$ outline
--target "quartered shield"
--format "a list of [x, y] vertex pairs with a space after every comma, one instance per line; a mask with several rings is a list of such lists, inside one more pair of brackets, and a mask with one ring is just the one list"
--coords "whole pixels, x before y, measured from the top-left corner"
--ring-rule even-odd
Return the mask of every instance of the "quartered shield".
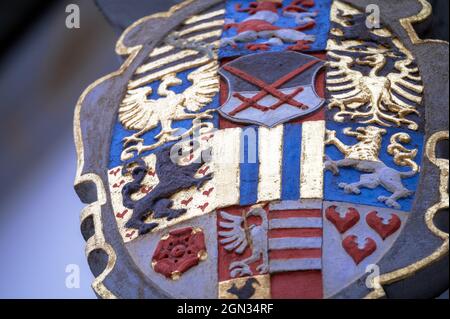
[[[86, 242], [87, 259], [95, 277], [92, 287], [100, 298], [221, 298], [228, 299], [273, 298], [378, 298], [435, 297], [447, 288], [448, 270], [448, 162], [439, 150], [448, 139], [448, 43], [420, 39], [412, 25], [430, 16], [430, 4], [421, 0], [384, 1], [328, 0], [278, 0], [244, 1], [196, 0], [183, 2], [167, 12], [143, 18], [130, 26], [119, 39], [115, 51], [125, 59], [120, 69], [93, 83], [80, 97], [75, 113], [75, 140], [79, 159], [75, 189], [86, 206], [81, 215], [81, 229]], [[368, 27], [367, 21], [374, 22], [367, 5], [377, 5], [382, 13], [379, 25]]]

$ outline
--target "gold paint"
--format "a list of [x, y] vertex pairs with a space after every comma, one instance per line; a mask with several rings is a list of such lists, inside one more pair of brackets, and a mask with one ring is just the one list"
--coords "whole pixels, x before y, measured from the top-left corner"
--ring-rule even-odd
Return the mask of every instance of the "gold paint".
[[[141, 74], [156, 68], [159, 68], [165, 65], [185, 58], [199, 54], [202, 51], [191, 49], [187, 49], [153, 61], [149, 63], [145, 64], [141, 66], [137, 69], [136, 74]], [[198, 42], [213, 37], [218, 37], [222, 34], [222, 30], [217, 30], [201, 33], [183, 40], [187, 42]], [[164, 45], [154, 49], [149, 55], [150, 57], [154, 57], [159, 55], [165, 53], [169, 52], [175, 48], [171, 45]], [[217, 49], [221, 41], [215, 41], [208, 44]], [[223, 19], [215, 21], [215, 22], [223, 25], [224, 21]], [[180, 36], [179, 32], [174, 31], [170, 34]]]
[[[207, 32], [200, 34], [187, 38], [186, 39], [187, 42], [196, 42], [203, 41], [209, 38], [222, 36], [221, 35], [223, 30], [214, 30], [216, 31]], [[164, 45], [154, 49], [149, 55], [149, 57], [154, 57], [168, 52], [174, 49], [175, 48], [171, 45]], [[211, 43], [214, 47], [218, 47], [220, 43], [220, 41], [219, 40]]]
[[175, 271], [171, 273], [171, 279], [175, 281], [176, 280], [177, 280], [181, 277], [181, 273], [179, 271]]
[[339, 11], [341, 11], [345, 14], [351, 15], [355, 15], [360, 13], [358, 10], [347, 4], [343, 2], [339, 1], [333, 1], [330, 11], [330, 21], [334, 22], [341, 25], [341, 26], [345, 27], [352, 26], [346, 20], [339, 16]]
[[104, 280], [113, 269], [117, 259], [114, 249], [106, 242], [103, 231], [103, 226], [101, 216], [101, 208], [106, 202], [106, 191], [100, 176], [92, 173], [83, 174], [85, 158], [82, 133], [81, 134], [80, 116], [82, 106], [87, 96], [95, 87], [108, 80], [123, 74], [134, 60], [141, 49], [142, 45], [131, 47], [127, 47], [123, 42], [126, 36], [129, 32], [140, 24], [150, 19], [157, 18], [165, 18], [169, 17], [178, 10], [194, 1], [192, 0], [187, 0], [173, 7], [167, 12], [148, 16], [137, 21], [125, 30], [119, 39], [116, 45], [116, 52], [120, 55], [129, 55], [117, 71], [111, 73], [97, 80], [88, 86], [83, 92], [77, 102], [74, 113], [74, 139], [77, 155], [77, 170], [74, 183], [75, 187], [80, 186], [85, 183], [92, 183], [96, 186], [97, 200], [85, 207], [81, 213], [81, 223], [87, 218], [92, 216], [94, 223], [94, 235], [87, 240], [85, 251], [87, 255], [96, 250], [102, 250], [108, 255], [108, 261], [104, 270], [92, 281], [92, 287], [97, 295], [104, 299], [112, 299], [117, 298], [103, 283]]
[[137, 74], [141, 74], [156, 68], [158, 68], [173, 62], [175, 62], [188, 57], [194, 56], [199, 54], [199, 51], [195, 50], [183, 50], [178, 52], [164, 57], [143, 65], [137, 68], [136, 73]]
[[80, 115], [82, 106], [88, 94], [96, 87], [105, 81], [121, 74], [127, 69], [137, 55], [139, 50], [130, 51], [129, 56], [118, 70], [103, 77], [90, 84], [83, 92], [77, 102], [74, 114], [74, 139], [77, 155], [77, 170], [74, 183], [75, 187], [80, 186], [85, 183], [94, 183], [96, 188], [97, 200], [91, 203], [82, 210], [80, 220], [81, 224], [87, 217], [92, 217], [94, 222], [94, 235], [88, 239], [85, 249], [86, 257], [94, 250], [103, 250], [108, 256], [108, 261], [106, 266], [102, 273], [95, 278], [92, 283], [92, 287], [98, 296], [104, 299], [113, 299], [117, 298], [114, 294], [105, 287], [103, 283], [104, 280], [114, 267], [117, 258], [114, 249], [106, 242], [103, 231], [103, 226], [101, 218], [101, 208], [106, 202], [106, 191], [100, 176], [92, 173], [82, 174], [85, 160], [83, 141], [80, 123]]
[[[169, 18], [178, 10], [195, 1], [193, 0], [187, 0], [172, 7], [168, 11], [147, 16], [136, 21], [123, 32], [116, 44], [116, 54], [121, 55], [129, 55], [119, 69], [91, 83], [83, 92], [77, 102], [74, 113], [74, 138], [77, 155], [77, 171], [74, 185], [78, 186], [84, 183], [94, 183], [97, 191], [97, 200], [84, 208], [81, 213], [81, 222], [88, 217], [93, 216], [95, 232], [92, 240], [88, 240], [85, 251], [90, 252], [96, 249], [103, 249], [108, 254], [108, 264], [102, 273], [94, 279], [92, 286], [97, 295], [103, 298], [118, 298], [104, 286], [103, 281], [114, 267], [116, 260], [116, 255], [113, 249], [105, 240], [103, 233], [103, 227], [101, 219], [101, 208], [106, 202], [105, 188], [99, 176], [92, 173], [82, 174], [85, 159], [83, 141], [80, 123], [80, 115], [83, 104], [87, 96], [92, 90], [105, 81], [123, 74], [134, 60], [141, 49], [142, 45], [129, 47], [123, 42], [129, 33], [141, 24], [151, 19]], [[439, 233], [432, 223], [433, 215], [441, 208], [448, 208], [448, 161], [436, 159], [433, 147], [427, 147], [427, 155], [430, 160], [434, 158], [432, 162], [441, 169], [441, 182], [440, 186], [441, 202], [427, 210], [426, 221], [428, 227]], [[426, 0], [419, 0], [423, 7], [421, 12], [414, 16], [401, 19], [400, 22], [409, 36], [412, 44], [431, 43], [437, 43], [448, 44], [448, 42], [439, 40], [423, 40], [418, 37], [412, 25], [423, 20], [431, 14], [431, 7]], [[446, 242], [435, 253], [424, 259], [422, 269], [448, 252], [448, 234], [446, 234]], [[402, 269], [400, 277], [390, 280], [393, 282], [409, 276], [416, 271], [407, 267]], [[381, 287], [367, 297], [378, 297], [386, 295]], [[448, 132], [440, 132], [432, 136], [441, 138], [443, 133], [448, 140]], [[432, 143], [430, 138], [428, 146]]]
[[279, 125], [273, 128], [260, 127], [258, 133], [258, 148], [259, 170], [258, 197], [258, 202], [274, 200], [280, 199], [281, 193], [281, 179], [282, 157], [283, 133], [283, 125]]
[[[115, 174], [108, 174], [108, 180], [111, 203], [118, 229], [123, 241], [126, 243], [138, 237], [138, 233], [136, 230], [130, 229], [125, 226], [129, 219], [131, 218], [133, 210], [123, 207], [122, 189], [125, 184], [132, 181], [131, 175], [122, 176], [122, 165], [109, 170], [109, 172], [119, 172]], [[157, 175], [153, 176], [146, 174], [142, 183], [143, 187], [150, 189], [150, 187], [155, 187], [159, 182]], [[151, 171], [155, 171], [156, 161], [156, 157], [153, 153], [147, 156], [142, 158], [146, 164], [146, 165]], [[138, 200], [145, 196], [145, 193], [141, 192], [137, 192], [130, 197], [134, 200]], [[118, 218], [117, 213], [124, 215], [119, 217]], [[127, 210], [126, 214], [122, 213]], [[120, 188], [116, 186], [120, 184]], [[164, 236], [162, 239], [165, 240]]]
[[135, 80], [130, 81], [128, 85], [128, 89], [134, 89], [145, 85], [157, 80], [161, 79], [169, 74], [173, 74], [181, 72], [192, 68], [201, 66], [211, 61], [217, 59], [217, 55], [214, 55], [214, 58], [212, 59], [206, 56], [190, 61], [178, 64], [165, 69], [145, 76]]
[[208, 255], [206, 251], [204, 250], [202, 250], [198, 252], [197, 257], [201, 260], [199, 261], [203, 261], [207, 259]]
[[344, 35], [343, 31], [337, 28], [332, 28], [331, 30], [330, 28], [330, 33], [336, 36], [342, 36]]
[[[372, 48], [365, 50], [356, 50], [349, 47], [356, 45], [363, 45], [364, 41], [344, 41], [340, 43], [330, 39], [327, 46], [329, 51], [327, 55], [333, 59], [327, 63], [332, 70], [327, 73], [327, 89], [332, 93], [328, 108], [339, 108], [333, 119], [339, 122], [344, 122], [345, 116], [349, 116], [352, 120], [361, 118], [360, 123], [389, 126], [393, 124], [397, 126], [406, 125], [410, 129], [415, 130], [419, 129], [417, 123], [405, 117], [410, 114], [419, 114], [414, 105], [422, 103], [423, 86], [409, 80], [421, 81], [421, 77], [416, 75], [418, 69], [411, 66], [414, 61], [412, 55], [397, 38], [393, 42], [406, 57], [395, 62], [394, 67], [396, 71], [383, 76], [379, 74], [386, 64], [388, 57], [397, 57], [394, 52], [390, 51], [383, 47]], [[352, 51], [367, 54], [364, 58], [354, 58], [342, 54], [337, 51]], [[353, 67], [354, 64], [372, 67], [369, 75], [364, 75]], [[344, 25], [343, 20], [337, 16], [337, 8], [331, 9], [332, 20]], [[384, 35], [391, 35], [390, 31], [384, 28], [376, 30], [375, 34]], [[334, 1], [333, 6], [339, 7], [342, 2]], [[368, 111], [360, 111], [359, 108], [365, 108], [368, 104]], [[405, 101], [400, 100], [396, 95], [403, 97]], [[343, 5], [344, 10], [348, 10], [347, 5]], [[414, 95], [403, 88], [413, 91]], [[343, 13], [348, 14], [354, 11], [348, 12]]]
[[[449, 131], [440, 131], [433, 134], [428, 140], [425, 147], [425, 154], [432, 164], [438, 167], [440, 171], [440, 182], [439, 187], [440, 197], [440, 201], [427, 209], [424, 217], [425, 223], [432, 233], [443, 240], [443, 244], [430, 255], [408, 266], [380, 276], [379, 281], [380, 284], [370, 293], [364, 298], [369, 299], [375, 299], [385, 297], [386, 293], [381, 285], [393, 283], [411, 276], [418, 271], [432, 264], [447, 254], [449, 249], [449, 235], [436, 227], [433, 221], [436, 214], [440, 209], [449, 209], [449, 196], [448, 192], [449, 174], [449, 160], [436, 158], [436, 146], [439, 141], [449, 139]], [[447, 41], [428, 39], [420, 39], [414, 29], [413, 24], [424, 20], [431, 14], [432, 10], [431, 5], [425, 0], [418, 0], [422, 5], [422, 9], [417, 15], [401, 19], [400, 22], [413, 44], [436, 43], [449, 45]]]
[[392, 35], [391, 31], [386, 28], [380, 28], [378, 29], [376, 28], [372, 30], [372, 34], [373, 33], [376, 35], [383, 37], [391, 37]]
[[208, 22], [202, 24], [196, 25], [192, 27], [182, 30], [178, 32], [177, 33], [178, 36], [183, 36], [187, 34], [208, 29], [215, 27], [222, 27], [223, 25], [223, 20], [218, 20], [214, 21]]
[[196, 0], [185, 0], [178, 4], [173, 6], [167, 11], [154, 14], [139, 19], [126, 28], [117, 41], [115, 50], [118, 55], [130, 55], [141, 50], [143, 46], [139, 45], [132, 47], [128, 47], [124, 42], [129, 33], [131, 32], [141, 24], [142, 24], [149, 20], [154, 19], [160, 19], [169, 18], [177, 11], [181, 9], [194, 2]]
[[[357, 40], [343, 40], [338, 42], [334, 39], [330, 38], [327, 42], [327, 48], [326, 46], [327, 53], [330, 51], [338, 51], [356, 53], [364, 53], [368, 54], [373, 53], [383, 53], [388, 52], [388, 49], [381, 45], [378, 47], [368, 47], [363, 50], [359, 48], [355, 48], [353, 47], [361, 45], [361, 41]], [[334, 29], [333, 33], [339, 33], [343, 31], [339, 29]]]
[[420, 169], [416, 162], [413, 161], [417, 154], [418, 150], [416, 149], [410, 150], [404, 147], [401, 143], [410, 143], [411, 139], [410, 135], [406, 133], [396, 133], [391, 136], [390, 140], [391, 144], [388, 146], [387, 151], [389, 154], [393, 156], [394, 163], [400, 166], [411, 166], [413, 173], [418, 173]]
[[325, 129], [325, 121], [307, 121], [302, 124], [302, 139], [300, 179], [300, 191], [301, 199], [319, 199], [323, 198], [323, 165], [324, 151]]
[[428, 140], [425, 147], [425, 153], [430, 162], [439, 168], [440, 172], [440, 182], [439, 187], [440, 197], [440, 201], [427, 209], [424, 218], [428, 228], [434, 235], [443, 240], [441, 246], [435, 250], [432, 254], [406, 267], [398, 269], [389, 273], [383, 274], [379, 277], [379, 285], [376, 285], [374, 290], [365, 297], [367, 299], [374, 299], [386, 296], [383, 286], [406, 278], [421, 270], [437, 261], [447, 254], [449, 249], [449, 234], [437, 228], [434, 222], [434, 217], [440, 209], [449, 209], [449, 196], [448, 192], [449, 172], [449, 160], [436, 157], [436, 146], [439, 141], [449, 139], [449, 131], [440, 131], [433, 134]]
[[235, 299], [239, 298], [236, 295], [232, 294], [227, 291], [234, 285], [239, 289], [243, 286], [248, 279], [253, 278], [257, 280], [260, 284], [254, 283], [252, 284], [255, 289], [255, 293], [250, 299], [271, 299], [270, 288], [270, 275], [266, 274], [267, 275], [260, 275], [248, 277], [243, 277], [220, 282], [218, 286], [218, 299]]
[[212, 159], [210, 163], [214, 173], [214, 177], [212, 181], [215, 188], [215, 195], [214, 199], [215, 207], [224, 207], [239, 204], [240, 186], [240, 163], [241, 153], [240, 155], [242, 139], [241, 141], [242, 130], [239, 128], [230, 128], [221, 130], [215, 131], [212, 140]]
[[[216, 208], [216, 198], [213, 180], [209, 180], [199, 190], [194, 186], [188, 189], [175, 194], [170, 198], [173, 202], [172, 208], [177, 209], [185, 208], [187, 212], [179, 217], [171, 220], [153, 218], [151, 214], [145, 221], [147, 223], [155, 222], [159, 224], [151, 232], [157, 232], [192, 218], [198, 216], [210, 213]], [[127, 209], [123, 206], [122, 189], [124, 185], [132, 180], [131, 175], [121, 176], [122, 165], [109, 170], [114, 173], [119, 168], [119, 172], [116, 176], [108, 173], [111, 198], [111, 203], [115, 214], [123, 212]], [[124, 216], [120, 217], [115, 216], [119, 232], [122, 238], [125, 243], [132, 241], [138, 237], [138, 233], [133, 229], [128, 229], [125, 225], [131, 216], [134, 210], [128, 208], [128, 212]], [[154, 176], [146, 175], [142, 183], [142, 188], [150, 189], [158, 184], [159, 180], [156, 174]], [[149, 155], [142, 157], [149, 171], [156, 172], [156, 157], [153, 153]], [[197, 159], [201, 152], [212, 146], [211, 145], [212, 138], [207, 142], [203, 142], [201, 148], [194, 152], [194, 158], [185, 163], [184, 161], [179, 165], [188, 165]], [[205, 163], [200, 170], [208, 168], [206, 173], [213, 173], [213, 167], [209, 163]], [[137, 200], [145, 196], [145, 193], [138, 192], [132, 195], [132, 200]], [[208, 205], [203, 211], [199, 206], [204, 205], [208, 201]], [[201, 228], [195, 228], [192, 233], [201, 231]], [[199, 172], [194, 176], [198, 178], [203, 176]], [[166, 240], [169, 235], [164, 235], [161, 240]], [[206, 135], [202, 135], [198, 137], [200, 141]], [[203, 191], [209, 191], [209, 195], [205, 195]], [[180, 142], [176, 145], [182, 145], [186, 142]], [[120, 187], [114, 187], [114, 185], [120, 185]], [[211, 136], [209, 132], [206, 136]], [[188, 204], [185, 203], [188, 199]], [[124, 183], [119, 182], [124, 181]]]
[[[440, 177], [440, 182], [439, 189], [441, 200], [448, 208], [449, 196], [448, 190], [449, 178], [449, 160], [442, 158], [436, 158], [436, 146], [439, 141], [445, 140], [449, 139], [449, 131], [441, 131], [434, 133], [429, 139], [425, 151], [426, 155], [433, 164], [439, 168], [441, 172]], [[439, 238], [445, 236], [445, 233], [441, 232], [436, 228], [434, 228], [434, 232], [439, 233]], [[432, 222], [432, 218], [428, 218], [428, 221]]]
[[[137, 130], [139, 131], [124, 139], [124, 149], [121, 155], [121, 160], [125, 161], [133, 157], [135, 152], [139, 154], [156, 148], [168, 142], [180, 140], [189, 136], [201, 129], [208, 130], [213, 129], [213, 124], [209, 122], [203, 123], [201, 119], [211, 119], [213, 110], [199, 111], [205, 106], [210, 103], [219, 90], [218, 61], [214, 60], [193, 71], [186, 77], [193, 84], [181, 93], [177, 94], [168, 88], [172, 86], [180, 85], [182, 81], [174, 74], [167, 74], [162, 80], [158, 88], [159, 99], [148, 99], [147, 96], [151, 93], [152, 89], [148, 87], [143, 87], [136, 89], [129, 89], [119, 108], [119, 120], [124, 127], [129, 130]], [[173, 120], [193, 119], [193, 126], [181, 134], [174, 134], [179, 130], [171, 128]], [[140, 137], [150, 130], [155, 128], [161, 123], [161, 132], [155, 136], [156, 142], [150, 145], [144, 145], [144, 140]], [[135, 144], [127, 146], [130, 142]]]
[[[413, 121], [405, 118], [405, 116], [413, 113], [418, 114], [413, 104], [403, 103], [401, 104], [394, 101], [392, 94], [394, 92], [412, 102], [417, 103], [421, 103], [422, 98], [407, 92], [397, 84], [400, 84], [413, 90], [418, 93], [422, 93], [423, 86], [406, 81], [405, 78], [414, 73], [406, 66], [414, 62], [408, 59], [396, 62], [395, 67], [402, 73], [391, 73], [384, 77], [377, 74], [383, 68], [386, 63], [385, 55], [378, 53], [368, 56], [364, 60], [360, 59], [354, 60], [350, 57], [337, 54], [329, 51], [328, 55], [338, 60], [328, 62], [331, 68], [336, 69], [336, 74], [341, 75], [341, 78], [327, 78], [328, 89], [331, 93], [331, 98], [328, 109], [337, 108], [340, 110], [334, 115], [334, 120], [340, 122], [344, 122], [344, 116], [349, 116], [353, 119], [360, 118], [365, 119], [359, 123], [372, 124], [376, 124], [384, 126], [391, 126], [392, 123], [398, 126], [405, 124], [412, 130], [418, 130], [418, 125]], [[355, 63], [362, 65], [368, 65], [373, 68], [369, 75], [365, 76], [360, 72], [355, 70], [350, 67]], [[369, 104], [369, 109], [366, 113], [357, 110], [367, 104]]]
[[101, 208], [106, 202], [106, 195], [104, 187], [100, 177], [95, 174], [85, 174], [81, 176], [77, 175], [76, 184], [79, 185], [86, 182], [94, 182], [96, 186], [98, 199], [84, 208], [81, 214], [81, 224], [87, 217], [92, 217], [94, 225], [94, 235], [87, 240], [85, 250], [86, 256], [89, 256], [93, 251], [102, 250], [107, 254], [108, 258], [107, 265], [100, 275], [95, 278], [92, 283], [92, 287], [99, 296], [105, 299], [114, 299], [117, 297], [105, 287], [103, 283], [104, 280], [114, 267], [117, 257], [115, 252], [111, 245], [107, 243], [103, 234], [103, 227], [101, 219]]
[[159, 55], [169, 52], [176, 48], [175, 47], [171, 45], [161, 45], [163, 46], [156, 47], [149, 55], [149, 57], [155, 57]]
[[432, 39], [420, 39], [415, 30], [413, 24], [422, 22], [432, 14], [432, 7], [430, 3], [426, 0], [418, 0], [422, 6], [421, 11], [417, 14], [413, 16], [400, 19], [400, 23], [407, 33], [412, 43], [414, 44], [435, 43], [445, 44], [449, 45], [447, 41]]
[[209, 12], [205, 14], [194, 16], [188, 19], [183, 23], [186, 25], [187, 25], [199, 22], [200, 21], [206, 20], [217, 16], [224, 15], [225, 13], [225, 9], [220, 9], [215, 11]]

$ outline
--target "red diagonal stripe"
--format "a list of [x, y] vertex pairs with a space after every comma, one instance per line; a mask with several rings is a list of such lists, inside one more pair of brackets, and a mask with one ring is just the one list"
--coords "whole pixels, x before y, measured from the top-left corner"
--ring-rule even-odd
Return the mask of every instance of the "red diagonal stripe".
[[[270, 93], [270, 94], [281, 99], [288, 97], [277, 89], [282, 85], [290, 80], [308, 69], [320, 61], [321, 60], [312, 60], [282, 77], [274, 82], [270, 85], [261, 80], [251, 76], [243, 71], [228, 65], [225, 65], [223, 68], [227, 71], [255, 85], [259, 86], [262, 90], [251, 99], [252, 101], [256, 102], [258, 101]], [[245, 102], [238, 107], [229, 114], [234, 115], [243, 110], [248, 108], [251, 103]], [[304, 107], [306, 106], [290, 98], [289, 104], [300, 107]]]
[[[259, 86], [263, 90], [256, 95], [251, 98], [239, 98], [244, 102], [234, 110], [230, 112], [230, 115], [234, 115], [240, 111], [249, 107], [254, 107], [259, 108], [254, 105], [262, 98], [269, 93], [274, 96], [280, 99], [280, 100], [284, 100], [290, 104], [297, 107], [306, 107], [301, 103], [296, 101], [285, 94], [272, 85], [267, 84], [267, 83], [248, 74], [243, 71], [230, 66], [224, 66], [225, 69], [230, 72], [255, 85]], [[260, 97], [261, 92], [265, 93]]]

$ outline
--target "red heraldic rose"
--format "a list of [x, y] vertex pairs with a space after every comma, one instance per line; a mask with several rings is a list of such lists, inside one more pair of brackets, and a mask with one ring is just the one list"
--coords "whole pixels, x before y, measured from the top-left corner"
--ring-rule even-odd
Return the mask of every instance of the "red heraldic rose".
[[185, 272], [207, 258], [204, 234], [200, 228], [185, 227], [180, 229], [173, 230], [163, 237], [161, 239], [156, 248], [152, 258], [152, 266], [155, 271], [173, 280], [177, 279]]

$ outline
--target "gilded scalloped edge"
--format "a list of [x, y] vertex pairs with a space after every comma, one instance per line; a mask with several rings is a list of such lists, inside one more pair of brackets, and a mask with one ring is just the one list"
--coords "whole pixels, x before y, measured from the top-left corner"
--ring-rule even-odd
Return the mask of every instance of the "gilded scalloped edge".
[[436, 43], [449, 44], [449, 42], [441, 40], [433, 39], [420, 39], [415, 30], [414, 29], [413, 24], [422, 22], [432, 14], [432, 7], [430, 3], [426, 0], [417, 0], [422, 6], [421, 11], [416, 15], [405, 18], [400, 19], [399, 21], [402, 26], [405, 30], [410, 38], [411, 42], [414, 44], [432, 43]]
[[[435, 152], [436, 144], [442, 140], [449, 139], [449, 131], [440, 131], [433, 134], [426, 143], [425, 150], [426, 155], [429, 160], [440, 169], [440, 182], [439, 186], [440, 196], [440, 201], [427, 209], [424, 218], [428, 229], [436, 236], [442, 239], [443, 243], [430, 255], [407, 266], [382, 275], [373, 279], [372, 286], [376, 288], [364, 297], [367, 299], [377, 299], [387, 296], [382, 285], [390, 284], [414, 275], [418, 271], [423, 269], [445, 256], [449, 250], [449, 234], [438, 229], [433, 222], [434, 217], [439, 210], [449, 208], [448, 182], [449, 180], [449, 161], [444, 159], [437, 159]], [[421, 11], [416, 15], [400, 19], [400, 23], [407, 33], [413, 45], [430, 43], [450, 44], [446, 41], [433, 39], [420, 39], [413, 27], [413, 24], [422, 22], [432, 14], [432, 5], [426, 0], [418, 0], [422, 7]]]
[[[168, 18], [177, 11], [196, 0], [186, 0], [172, 7], [168, 11], [147, 16], [136, 21], [125, 30], [117, 41], [115, 50], [118, 55], [128, 55], [128, 57], [118, 70], [107, 75], [97, 80], [87, 87], [78, 100], [75, 108], [74, 123], [74, 138], [78, 160], [75, 186], [88, 182], [95, 183], [98, 196], [97, 201], [90, 204], [83, 209], [80, 220], [82, 222], [88, 217], [93, 217], [95, 234], [87, 240], [85, 251], [87, 255], [94, 250], [101, 249], [108, 255], [107, 265], [101, 274], [96, 277], [92, 284], [93, 289], [101, 298], [110, 299], [118, 298], [104, 286], [103, 282], [106, 277], [113, 269], [116, 261], [116, 255], [114, 249], [105, 241], [101, 219], [101, 206], [106, 203], [106, 191], [100, 177], [95, 174], [81, 174], [84, 166], [84, 151], [80, 123], [80, 112], [85, 98], [90, 91], [103, 82], [121, 74], [127, 69], [144, 45], [128, 47], [123, 43], [129, 32], [139, 25], [153, 18]], [[448, 185], [448, 160], [436, 159], [435, 154], [435, 145], [439, 140], [448, 139], [448, 131], [440, 131], [431, 136], [427, 142], [426, 149], [426, 154], [430, 161], [441, 169], [441, 179], [440, 183], [441, 201], [429, 208], [425, 215], [425, 221], [428, 228], [437, 236], [444, 240], [443, 244], [429, 256], [410, 265], [392, 272], [381, 275], [378, 279], [380, 285], [364, 298], [368, 299], [382, 298], [386, 295], [382, 285], [392, 283], [408, 277], [439, 259], [449, 252], [449, 234], [441, 231], [433, 224], [433, 218], [439, 209], [448, 208], [449, 204], [447, 185]], [[414, 29], [413, 24], [423, 21], [432, 14], [432, 8], [427, 0], [418, 0], [423, 9], [416, 15], [399, 20], [413, 44], [435, 43], [450, 44], [446, 41], [431, 39], [420, 39]], [[443, 184], [445, 188], [444, 195], [442, 190]]]
[[[442, 140], [449, 139], [449, 131], [440, 131], [433, 134], [428, 140], [425, 147], [426, 156], [432, 163], [440, 169], [440, 183], [439, 187], [440, 195], [440, 201], [427, 209], [424, 218], [428, 229], [436, 236], [442, 239], [443, 243], [430, 255], [410, 265], [382, 275], [372, 280], [372, 286], [376, 288], [365, 297], [365, 299], [376, 299], [386, 296], [383, 285], [392, 283], [406, 278], [423, 269], [441, 258], [448, 253], [449, 247], [449, 234], [438, 229], [433, 222], [434, 217], [440, 209], [444, 209], [449, 208], [448, 184], [449, 180], [449, 161], [445, 159], [440, 159], [436, 158], [435, 149], [438, 142]], [[377, 283], [373, 282], [377, 279]]]
[[162, 18], [167, 18], [174, 14], [177, 11], [194, 2], [194, 0], [185, 0], [179, 4], [172, 6], [168, 11], [164, 12], [156, 13], [139, 19], [126, 28], [117, 41], [115, 50], [118, 55], [126, 55], [130, 54], [135, 50], [140, 50], [142, 47], [142, 45], [131, 47], [127, 47], [124, 43], [124, 41], [129, 32], [135, 28], [139, 25], [151, 19]]
[[74, 185], [78, 186], [84, 183], [94, 183], [97, 191], [97, 200], [89, 204], [82, 210], [80, 218], [80, 224], [88, 217], [93, 217], [94, 229], [94, 235], [87, 240], [85, 249], [86, 257], [94, 250], [102, 250], [108, 255], [108, 261], [104, 270], [92, 281], [92, 288], [98, 296], [104, 299], [115, 299], [119, 297], [113, 294], [103, 283], [104, 280], [113, 269], [115, 265], [117, 257], [113, 247], [106, 242], [103, 231], [103, 226], [101, 218], [101, 208], [106, 202], [106, 193], [105, 186], [99, 176], [93, 173], [82, 174], [84, 166], [84, 150], [82, 134], [80, 124], [80, 115], [82, 106], [87, 95], [96, 87], [103, 82], [116, 76], [120, 75], [128, 68], [144, 45], [128, 47], [123, 43], [128, 33], [139, 25], [151, 19], [162, 18], [168, 18], [178, 11], [195, 0], [186, 0], [181, 3], [171, 7], [168, 11], [147, 16], [138, 20], [128, 27], [122, 34], [117, 42], [115, 50], [118, 55], [129, 55], [119, 69], [97, 80], [88, 86], [83, 92], [77, 102], [74, 113], [74, 139], [77, 155], [77, 170]]

